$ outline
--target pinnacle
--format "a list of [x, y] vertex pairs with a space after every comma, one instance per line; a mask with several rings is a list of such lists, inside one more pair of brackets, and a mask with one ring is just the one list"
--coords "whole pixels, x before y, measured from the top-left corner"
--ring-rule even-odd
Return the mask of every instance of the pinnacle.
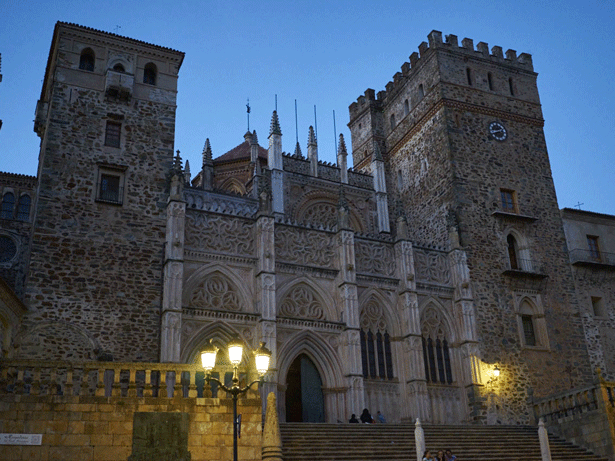
[[202, 155], [203, 157], [203, 163], [205, 163], [212, 160], [212, 152], [210, 144], [209, 138], [207, 138], [204, 146]]
[[182, 160], [180, 156], [180, 151], [178, 150], [176, 151], [176, 155], [174, 158], [173, 170], [178, 173], [181, 173], [182, 171]]
[[277, 111], [275, 110], [274, 109], [271, 121], [270, 130], [270, 136], [275, 134], [278, 135], [282, 135], [282, 134], [278, 118]]
[[342, 133], [340, 133], [339, 138], [338, 153], [340, 154], [347, 155], [347, 149], [346, 147], [344, 138]]
[[258, 140], [256, 131], [255, 129], [252, 133], [251, 144], [254, 145], [254, 144], [258, 145]]
[[308, 141], [308, 145], [312, 144], [316, 145], [317, 143], [317, 142], [313, 126], [310, 126], [309, 129]]
[[294, 155], [300, 158], [304, 157], [302, 155], [302, 154], [299, 142], [297, 142], [296, 145], [294, 153]]

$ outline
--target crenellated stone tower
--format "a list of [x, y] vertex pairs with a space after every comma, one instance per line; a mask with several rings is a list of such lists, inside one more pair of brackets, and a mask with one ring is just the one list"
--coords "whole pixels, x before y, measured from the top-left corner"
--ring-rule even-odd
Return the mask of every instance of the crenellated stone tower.
[[30, 309], [23, 323], [23, 333], [16, 338], [16, 355], [29, 358], [88, 359], [102, 358], [128, 361], [159, 360], [162, 274], [169, 175], [172, 166], [178, 72], [184, 56], [181, 52], [81, 26], [58, 22], [55, 28], [41, 96], [37, 106], [34, 129], [41, 138], [38, 190], [32, 238], [32, 250], [25, 301]]
[[[462, 345], [474, 386], [467, 388], [477, 414], [486, 414], [500, 421], [515, 421], [524, 413], [528, 394], [542, 395], [591, 382], [591, 372], [578, 311], [543, 129], [544, 123], [531, 56], [498, 47], [463, 39], [460, 47], [457, 37], [433, 31], [395, 76], [377, 96], [370, 88], [349, 107], [354, 167], [375, 174], [373, 158], [381, 154], [385, 164], [389, 209], [408, 219], [408, 237], [416, 244], [436, 245], [448, 250], [455, 292], [453, 301], [457, 332], [449, 332]], [[485, 374], [496, 365], [503, 371], [496, 390]], [[499, 415], [494, 417], [497, 407], [509, 409]], [[478, 357], [484, 365], [481, 378]]]

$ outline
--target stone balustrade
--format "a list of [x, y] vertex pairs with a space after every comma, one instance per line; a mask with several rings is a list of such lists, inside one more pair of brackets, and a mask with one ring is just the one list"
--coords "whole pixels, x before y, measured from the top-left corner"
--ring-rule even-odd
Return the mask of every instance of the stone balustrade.
[[[185, 398], [212, 397], [212, 388], [204, 384], [204, 371], [200, 365], [167, 363], [76, 362], [13, 360], [1, 360], [0, 365], [0, 393], [36, 395], [94, 396], [103, 397], [130, 397]], [[218, 387], [212, 386], [215, 393]], [[246, 376], [240, 373], [240, 379]]]

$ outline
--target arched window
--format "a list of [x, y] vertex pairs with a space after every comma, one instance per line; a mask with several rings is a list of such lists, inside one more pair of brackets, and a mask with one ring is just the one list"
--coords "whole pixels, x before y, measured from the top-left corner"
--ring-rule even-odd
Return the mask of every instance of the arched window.
[[422, 337], [423, 355], [426, 379], [428, 383], [451, 384], [454, 382], [452, 371], [451, 359], [449, 347], [443, 322], [440, 316], [434, 308], [428, 308], [423, 318]]
[[90, 71], [94, 71], [95, 61], [95, 56], [93, 50], [89, 48], [87, 48], [82, 51], [80, 58], [79, 65], [79, 69]]
[[471, 86], [473, 85], [472, 78], [472, 72], [470, 68], [466, 68], [466, 72], [467, 82], [469, 86]]
[[389, 333], [388, 333], [383, 311], [381, 306], [373, 299], [371, 299], [361, 313], [361, 320], [360, 341], [361, 347], [363, 375], [365, 378], [389, 380], [394, 379], [392, 353]]
[[390, 117], [390, 125], [392, 131], [394, 129], [396, 125], [395, 116], [393, 113]]
[[515, 95], [513, 86], [513, 82], [512, 78], [509, 78], [508, 83], [509, 83], [509, 87], [510, 95], [513, 96]]
[[514, 270], [519, 270], [520, 268], [519, 260], [518, 255], [519, 255], [517, 242], [513, 235], [509, 234], [507, 238], [508, 256], [509, 256], [510, 268]]
[[407, 98], [404, 102], [404, 115], [408, 115], [409, 113], [410, 108], [408, 99]]
[[30, 195], [25, 194], [20, 197], [18, 205], [17, 214], [17, 220], [26, 222], [29, 221], [31, 201]]
[[418, 90], [419, 100], [422, 100], [424, 96], [424, 91], [423, 84], [420, 84]]
[[546, 326], [544, 318], [544, 314], [540, 306], [535, 304], [526, 298], [521, 300], [518, 310], [520, 332], [523, 345], [533, 347], [546, 347], [548, 342], [546, 332]]
[[157, 69], [154, 63], [147, 63], [144, 69], [143, 79], [143, 83], [152, 85], [156, 85], [157, 77]]
[[113, 71], [120, 72], [124, 73], [125, 72], [125, 68], [124, 67], [121, 63], [118, 63], [113, 66]]
[[6, 192], [3, 197], [2, 204], [0, 212], [0, 218], [5, 219], [13, 219], [14, 208], [15, 204], [15, 195], [11, 192]]
[[493, 91], [493, 79], [491, 71], [490, 73], [489, 71], [487, 75], [488, 81], [489, 90]]

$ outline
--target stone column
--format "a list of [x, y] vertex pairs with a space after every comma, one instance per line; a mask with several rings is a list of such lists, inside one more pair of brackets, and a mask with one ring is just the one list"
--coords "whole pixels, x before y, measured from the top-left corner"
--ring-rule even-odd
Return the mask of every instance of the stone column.
[[262, 460], [278, 461], [282, 461], [282, 446], [276, 400], [276, 395], [272, 392], [267, 395], [267, 407], [265, 419], [265, 424], [263, 430], [262, 455]]
[[[451, 269], [451, 277], [454, 288], [454, 308], [456, 313], [455, 317], [461, 319], [461, 332], [460, 345], [462, 360], [461, 366], [469, 404], [472, 417], [477, 421], [484, 418], [484, 400], [482, 396], [482, 378], [481, 373], [475, 311], [466, 254], [460, 247], [456, 245], [449, 254], [449, 261]], [[458, 240], [453, 238], [451, 242], [455, 245]]]
[[310, 163], [310, 175], [316, 177], [318, 176], [318, 148], [314, 130], [312, 126], [309, 127], [308, 145], [307, 150], [308, 154], [308, 159]]
[[262, 395], [267, 395], [271, 392], [277, 392], [278, 375], [277, 370], [276, 314], [275, 262], [274, 231], [274, 218], [266, 214], [262, 214], [257, 217], [256, 229], [257, 264], [256, 269], [256, 310], [261, 313], [260, 328], [260, 336], [272, 353], [270, 364], [271, 371], [267, 374], [267, 381], [262, 386]]
[[[356, 282], [356, 268], [354, 244], [354, 232], [350, 230], [348, 225], [346, 204], [342, 202], [340, 206], [339, 230], [336, 237], [337, 241], [339, 258], [338, 290], [341, 303], [341, 314], [345, 325], [345, 329], [342, 335], [340, 349], [344, 366], [344, 374], [347, 379], [349, 387], [347, 393], [346, 412], [359, 414], [365, 406], [365, 402], [360, 343], [360, 316]], [[344, 414], [340, 416], [345, 420], [348, 416]]]
[[162, 318], [162, 328], [160, 358], [161, 362], [180, 362], [183, 277], [183, 261], [185, 230], [185, 210], [186, 206], [183, 196], [183, 177], [181, 173], [173, 176], [171, 184], [171, 190], [167, 205], [167, 215], [165, 253], [163, 273]]
[[273, 213], [281, 215], [284, 213], [283, 175], [283, 168], [282, 145], [281, 139], [282, 135], [276, 110], [272, 116], [269, 139], [268, 160], [268, 166], [271, 171], [271, 183], [272, 203]]
[[374, 181], [374, 187], [376, 198], [378, 224], [379, 232], [390, 232], [389, 216], [387, 195], [386, 186], [384, 162], [377, 142], [374, 140], [374, 152], [372, 162], [372, 169]]
[[398, 295], [398, 306], [402, 321], [402, 347], [397, 348], [399, 356], [398, 362], [400, 366], [399, 375], [405, 402], [400, 409], [401, 420], [410, 421], [416, 418], [423, 420], [429, 420], [429, 408], [427, 404], [428, 398], [423, 356], [420, 317], [416, 287], [415, 274], [412, 243], [407, 239], [407, 223], [405, 217], [401, 216], [397, 221], [397, 240], [394, 247], [397, 264], [397, 275], [400, 281], [400, 289]]

